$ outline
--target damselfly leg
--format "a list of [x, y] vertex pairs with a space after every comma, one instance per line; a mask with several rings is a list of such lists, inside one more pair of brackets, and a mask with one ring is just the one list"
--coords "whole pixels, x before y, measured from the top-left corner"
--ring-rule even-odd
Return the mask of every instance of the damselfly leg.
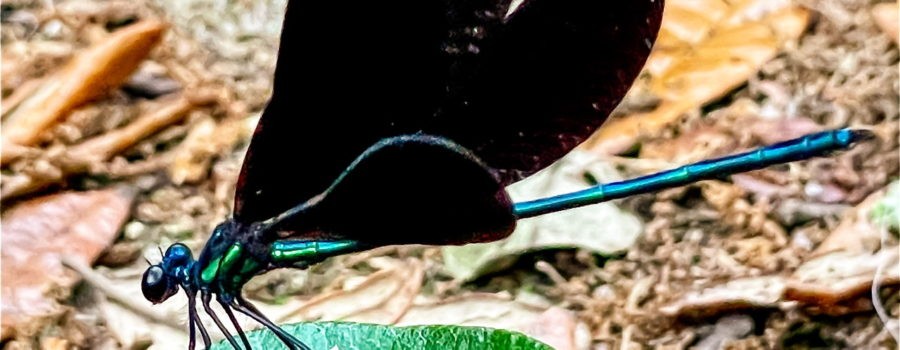
[[210, 306], [211, 296], [210, 292], [202, 291], [201, 295], [203, 307], [207, 314], [209, 315], [216, 325], [224, 335], [233, 348], [237, 350], [241, 350], [241, 348], [236, 341], [232, 335], [229, 331], [221, 321]]
[[189, 350], [195, 350], [196, 344], [196, 320], [194, 316], [195, 310], [194, 312], [193, 303], [191, 299], [189, 299], [189, 316], [188, 320], [189, 324]]
[[236, 310], [252, 318], [269, 329], [291, 350], [311, 350], [308, 346], [285, 331], [276, 325], [267, 318], [250, 303], [241, 297], [239, 296], [232, 301], [231, 306]]
[[236, 331], [240, 337], [247, 350], [251, 349], [250, 343], [247, 337], [242, 328], [238, 322], [231, 308], [223, 299], [222, 297], [217, 298], [219, 303], [227, 315], [234, 326]]
[[[211, 341], [207, 331], [203, 325], [198, 313], [196, 307], [195, 293], [188, 292], [187, 295], [189, 304], [188, 305], [189, 316], [191, 320], [191, 325], [195, 324], [199, 330], [205, 345], [205, 349], [211, 349]], [[195, 336], [192, 328], [190, 334], [191, 340], [190, 338], [189, 345], [192, 350], [195, 343]]]

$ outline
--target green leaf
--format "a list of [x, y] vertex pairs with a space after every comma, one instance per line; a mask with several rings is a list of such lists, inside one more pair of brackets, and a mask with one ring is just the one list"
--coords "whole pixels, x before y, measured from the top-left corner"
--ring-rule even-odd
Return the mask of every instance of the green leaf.
[[[315, 322], [282, 325], [282, 328], [315, 350], [386, 349], [454, 349], [462, 350], [469, 349], [552, 350], [551, 347], [518, 332], [480, 327], [471, 327], [440, 325], [398, 327], [386, 325], [367, 324], [344, 322]], [[276, 336], [267, 329], [258, 329], [247, 333], [249, 339], [254, 349], [282, 349], [286, 348]], [[224, 340], [213, 345], [212, 350], [232, 350], [230, 344]]]

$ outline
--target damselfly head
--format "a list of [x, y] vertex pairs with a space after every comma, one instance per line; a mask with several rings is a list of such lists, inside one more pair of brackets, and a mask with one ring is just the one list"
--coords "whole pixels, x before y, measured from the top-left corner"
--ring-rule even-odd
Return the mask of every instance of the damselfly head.
[[190, 248], [181, 243], [177, 243], [170, 246], [163, 255], [161, 263], [148, 267], [143, 276], [142, 283], [142, 291], [146, 299], [155, 304], [161, 303], [176, 293], [177, 293], [182, 277], [186, 277], [194, 261]]
[[162, 303], [178, 291], [178, 281], [172, 276], [166, 273], [161, 265], [151, 265], [145, 272], [142, 279], [142, 292], [146, 299], [154, 304]]

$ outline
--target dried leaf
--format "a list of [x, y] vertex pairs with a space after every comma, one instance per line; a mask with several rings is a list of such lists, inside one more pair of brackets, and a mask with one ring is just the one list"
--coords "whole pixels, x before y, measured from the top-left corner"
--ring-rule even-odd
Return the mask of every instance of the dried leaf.
[[732, 152], [738, 146], [736, 138], [725, 130], [712, 126], [703, 126], [689, 131], [675, 138], [668, 138], [646, 142], [641, 146], [640, 159], [652, 159], [669, 160], [676, 164], [687, 163], [707, 158], [713, 155], [728, 153]]
[[[642, 231], [641, 221], [632, 214], [622, 210], [612, 203], [601, 203], [554, 214], [518, 221], [516, 229], [510, 237], [497, 242], [442, 247], [446, 270], [459, 280], [467, 280], [504, 268], [518, 255], [528, 251], [564, 248], [582, 248], [601, 254], [612, 254], [626, 250], [635, 242]], [[549, 168], [509, 187], [509, 195], [515, 202], [551, 196], [583, 189], [591, 185], [585, 178], [591, 177], [601, 182], [620, 181], [621, 177], [611, 164], [605, 163], [596, 154], [574, 151]]]
[[184, 140], [179, 146], [169, 170], [169, 176], [173, 183], [178, 184], [189, 183], [197, 181], [205, 174], [209, 160], [207, 157], [215, 152], [214, 146], [215, 138], [215, 134], [217, 126], [215, 121], [211, 117], [207, 117], [193, 125]]
[[351, 321], [356, 322], [390, 324], [396, 322], [407, 310], [421, 288], [424, 274], [422, 264], [419, 260], [410, 259], [404, 262], [396, 263], [368, 276], [361, 282], [349, 288], [319, 295], [287, 314], [279, 318], [283, 322], [289, 321], [318, 320], [328, 321], [333, 320]]
[[175, 184], [192, 183], [202, 180], [208, 172], [213, 157], [231, 148], [240, 140], [252, 134], [252, 128], [248, 128], [249, 124], [242, 120], [234, 119], [225, 120], [217, 125], [211, 118], [206, 118], [193, 126], [185, 139], [179, 146], [169, 170], [170, 177]]
[[900, 267], [897, 263], [897, 252], [888, 251], [881, 254], [850, 254], [843, 252], [834, 252], [805, 263], [791, 277], [771, 276], [758, 277], [736, 280], [696, 292], [687, 293], [676, 301], [660, 309], [663, 314], [693, 317], [711, 317], [732, 311], [766, 308], [774, 308], [793, 302], [798, 302], [815, 312], [831, 315], [839, 315], [870, 310], [872, 305], [868, 299], [857, 299], [871, 288], [876, 269], [879, 264], [885, 264], [890, 267], [883, 272], [882, 285], [893, 285], [900, 284]]
[[[882, 285], [900, 284], [900, 265], [897, 261], [898, 255], [897, 247], [887, 247], [878, 254], [841, 252], [834, 252], [806, 262], [798, 268], [788, 282], [785, 292], [785, 299], [799, 301], [813, 306], [820, 312], [832, 315], [838, 315], [858, 311], [860, 307], [851, 302], [848, 307], [848, 302], [869, 291], [878, 265], [884, 264], [887, 268], [882, 272], [883, 276]], [[863, 310], [870, 310], [871, 304], [866, 301]]]
[[161, 40], [166, 25], [155, 21], [145, 21], [130, 26], [116, 32], [106, 40], [77, 55], [70, 63], [59, 72], [45, 81], [33, 94], [19, 105], [4, 121], [2, 133], [3, 155], [1, 161], [5, 164], [19, 155], [7, 153], [7, 145], [13, 144], [31, 146], [38, 142], [42, 133], [69, 113], [72, 109], [101, 96], [116, 88], [123, 83]]
[[726, 283], [701, 290], [686, 293], [676, 301], [659, 309], [663, 314], [696, 317], [708, 317], [731, 311], [752, 309], [773, 308], [778, 306], [785, 288], [785, 278], [780, 276], [764, 276], [739, 279], [732, 280]]
[[686, 293], [675, 302], [661, 309], [663, 313], [671, 315], [708, 317], [730, 311], [752, 308], [773, 308], [785, 303], [800, 303], [813, 311], [830, 315], [839, 315], [871, 309], [871, 302], [857, 298], [870, 289], [878, 266], [884, 265], [882, 285], [900, 284], [900, 264], [896, 261], [900, 255], [896, 246], [879, 247], [879, 228], [869, 222], [871, 208], [884, 197], [884, 190], [872, 195], [852, 210], [846, 211], [842, 222], [816, 251], [789, 276], [765, 276], [740, 279], [701, 290]]
[[715, 123], [706, 124], [687, 131], [675, 138], [664, 138], [642, 142], [639, 158], [666, 160], [676, 164], [689, 163], [716, 156], [722, 156], [744, 150], [755, 146], [772, 144], [800, 137], [815, 132], [822, 131], [822, 127], [808, 118], [788, 118], [768, 119], [759, 117], [756, 108], [743, 99], [718, 112], [721, 117], [732, 117], [736, 120], [723, 121], [718, 118]]
[[2, 240], [2, 340], [21, 335], [27, 336], [39, 330], [43, 325], [43, 321], [54, 317], [60, 310], [56, 300], [65, 296], [78, 279], [64, 268], [59, 260], [61, 256], [86, 264], [91, 264], [116, 237], [121, 226], [129, 215], [134, 194], [131, 189], [122, 187], [88, 192], [71, 192], [47, 196], [28, 201], [11, 208], [3, 215]]
[[900, 9], [897, 2], [891, 3], [887, 2], [877, 4], [872, 7], [872, 14], [876, 24], [896, 43], [900, 43]]
[[648, 77], [644, 86], [636, 85], [635, 90], [649, 90], [662, 100], [652, 112], [632, 114], [610, 122], [603, 126], [585, 146], [598, 152], [623, 151], [642, 133], [652, 133], [673, 121], [687, 111], [697, 108], [726, 94], [745, 81], [778, 52], [786, 43], [799, 37], [808, 22], [808, 12], [788, 2], [775, 0], [746, 0], [730, 3], [723, 0], [678, 0], [667, 2], [661, 29], [654, 51], [648, 59], [645, 70]]
[[819, 312], [835, 315], [858, 311], [860, 307], [867, 309], [871, 306], [867, 303], [863, 306], [852, 304], [852, 300], [870, 289], [878, 266], [883, 264], [886, 268], [883, 272], [883, 285], [900, 283], [900, 266], [897, 262], [899, 253], [896, 246], [881, 246], [880, 235], [886, 233], [887, 228], [873, 223], [873, 209], [886, 200], [887, 188], [870, 195], [853, 209], [845, 212], [841, 221], [828, 237], [794, 273], [788, 284], [785, 294], [786, 299], [799, 301], [816, 306]]
[[844, 212], [840, 223], [816, 249], [810, 257], [818, 257], [834, 252], [846, 252], [852, 255], [863, 254], [872, 254], [879, 249], [880, 239], [878, 226], [871, 222], [870, 214], [873, 208], [884, 198], [886, 191], [882, 190], [872, 194], [854, 208]]

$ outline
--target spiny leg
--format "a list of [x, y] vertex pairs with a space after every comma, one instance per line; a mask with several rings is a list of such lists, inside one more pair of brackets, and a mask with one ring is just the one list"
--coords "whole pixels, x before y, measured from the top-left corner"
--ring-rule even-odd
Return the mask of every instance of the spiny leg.
[[209, 304], [211, 300], [211, 294], [205, 291], [201, 293], [202, 297], [202, 303], [205, 310], [208, 315], [209, 315], [216, 325], [222, 332], [226, 338], [235, 350], [241, 350], [241, 348], [236, 341], [229, 331], [224, 325], [214, 312]]
[[241, 297], [236, 297], [231, 306], [236, 310], [252, 318], [272, 331], [289, 349], [312, 350], [302, 342], [291, 335], [273, 323], [250, 303]]
[[189, 316], [194, 322], [198, 328], [205, 345], [205, 349], [211, 349], [211, 341], [206, 329], [199, 317], [199, 315], [196, 310], [195, 294], [193, 293], [188, 294], [189, 306]]
[[239, 324], [231, 308], [225, 300], [219, 296], [218, 301], [234, 326], [239, 335], [247, 350], [251, 350], [251, 346], [249, 341], [246, 335]]

